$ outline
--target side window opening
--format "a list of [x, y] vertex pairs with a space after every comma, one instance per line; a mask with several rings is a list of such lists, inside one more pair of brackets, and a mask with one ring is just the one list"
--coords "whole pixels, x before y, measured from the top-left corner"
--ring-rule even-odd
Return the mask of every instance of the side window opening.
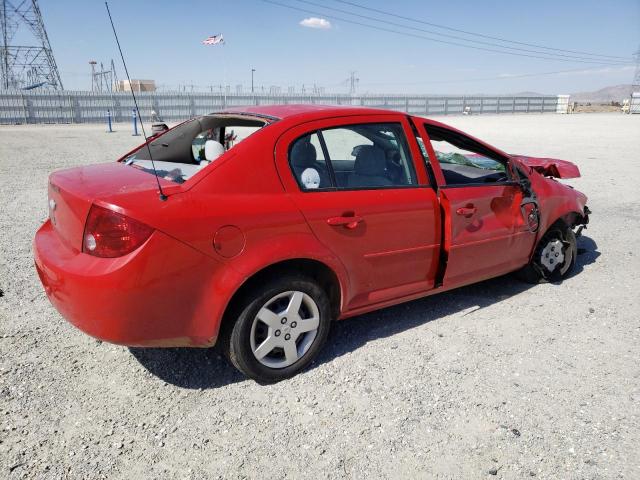
[[[501, 158], [480, 144], [456, 132], [429, 125], [425, 125], [430, 140], [447, 185], [481, 184], [486, 183], [502, 183], [510, 180], [506, 167], [507, 163], [506, 159]], [[423, 143], [420, 148], [424, 148]]]
[[[400, 123], [377, 123], [348, 125], [326, 129], [310, 133], [297, 139], [291, 144], [289, 152], [289, 163], [300, 188], [306, 191], [331, 188], [336, 189], [393, 188], [417, 185], [416, 175], [403, 128]], [[328, 158], [324, 156], [325, 150]]]
[[355, 162], [359, 152], [363, 149], [371, 148], [375, 143], [355, 130], [352, 126], [322, 130], [322, 136], [324, 141], [329, 155], [337, 186], [340, 188], [344, 188], [348, 186], [349, 178], [354, 171], [355, 167]]

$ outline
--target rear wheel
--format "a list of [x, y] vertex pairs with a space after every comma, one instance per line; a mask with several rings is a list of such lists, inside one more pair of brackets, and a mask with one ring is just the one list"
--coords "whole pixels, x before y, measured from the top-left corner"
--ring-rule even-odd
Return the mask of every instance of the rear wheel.
[[558, 281], [566, 277], [571, 271], [575, 265], [577, 253], [577, 243], [575, 235], [572, 229], [564, 224], [560, 224], [553, 226], [547, 231], [538, 244], [530, 263], [517, 272], [518, 277], [522, 280], [527, 282], [536, 284], [541, 282]]
[[295, 375], [307, 366], [321, 349], [328, 335], [331, 317], [330, 303], [326, 293], [314, 280], [298, 275], [288, 275], [270, 281], [248, 294], [239, 305], [237, 319], [226, 336], [221, 339], [225, 343], [224, 347], [232, 364], [247, 376], [261, 383], [272, 383]]

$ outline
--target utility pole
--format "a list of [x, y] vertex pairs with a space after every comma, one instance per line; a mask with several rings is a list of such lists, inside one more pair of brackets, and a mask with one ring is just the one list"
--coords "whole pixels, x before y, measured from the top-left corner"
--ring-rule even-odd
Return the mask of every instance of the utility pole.
[[96, 71], [97, 62], [92, 59], [89, 63], [91, 67], [91, 92], [106, 92], [113, 91], [117, 83], [117, 78], [114, 61], [111, 60], [110, 70], [105, 70], [102, 61], [100, 64], [100, 71]]
[[359, 78], [356, 78], [356, 72], [351, 70], [350, 74], [349, 83], [350, 86], [349, 91], [350, 95], [354, 95], [356, 92], [356, 87], [359, 81]]
[[634, 54], [636, 61], [636, 65], [633, 82], [632, 81], [631, 95], [635, 92], [640, 92], [640, 47]]
[[96, 74], [95, 69], [97, 62], [94, 60], [90, 60], [89, 63], [91, 67], [91, 91], [94, 92], [97, 90], [96, 79]]
[[251, 92], [253, 95], [254, 91], [254, 74], [256, 70], [257, 69], [253, 68], [251, 70]]
[[115, 68], [115, 64], [113, 59], [111, 59], [111, 84], [110, 89], [113, 93], [114, 90], [115, 92], [116, 86], [118, 83], [118, 78], [117, 73]]

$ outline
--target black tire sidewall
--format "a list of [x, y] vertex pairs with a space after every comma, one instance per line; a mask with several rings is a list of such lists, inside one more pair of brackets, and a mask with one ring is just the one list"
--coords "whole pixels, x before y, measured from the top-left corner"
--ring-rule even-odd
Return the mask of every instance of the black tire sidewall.
[[571, 250], [571, 263], [567, 269], [562, 275], [563, 279], [569, 276], [573, 270], [577, 261], [577, 238], [575, 234], [572, 229], [568, 228], [564, 231], [564, 241], [569, 243], [569, 247], [567, 248]]
[[[567, 226], [559, 226], [557, 224], [548, 229], [536, 245], [534, 254], [529, 264], [516, 272], [519, 279], [527, 283], [535, 284], [560, 281], [568, 276], [573, 269], [576, 262], [577, 252], [577, 241], [573, 230]], [[568, 242], [572, 253], [571, 264], [567, 270], [561, 275], [558, 269], [553, 272], [547, 272], [545, 268], [541, 265], [541, 253], [543, 248], [550, 240], [556, 238], [563, 242]]]
[[[564, 228], [554, 227], [546, 233], [541, 242], [541, 249], [553, 239], [557, 239], [564, 243], [569, 242], [568, 248], [572, 250], [571, 266], [563, 273], [561, 273], [564, 263], [552, 272], [546, 272], [545, 279], [549, 282], [557, 282], [568, 276], [572, 269], [575, 262], [576, 250], [576, 245], [575, 236], [570, 228]], [[541, 264], [541, 259], [538, 260]], [[571, 240], [573, 237], [573, 243]]]
[[[325, 292], [313, 279], [300, 275], [289, 275], [271, 281], [245, 297], [241, 307], [240, 312], [231, 332], [228, 348], [228, 356], [233, 365], [246, 375], [260, 383], [273, 383], [291, 377], [305, 368], [317, 355], [324, 345], [330, 329], [331, 319], [331, 311], [329, 298]], [[259, 362], [253, 354], [250, 342], [251, 331], [254, 318], [267, 301], [280, 293], [294, 290], [306, 293], [313, 299], [319, 309], [320, 319], [317, 335], [309, 350], [295, 363], [287, 367], [277, 369], [268, 367]]]

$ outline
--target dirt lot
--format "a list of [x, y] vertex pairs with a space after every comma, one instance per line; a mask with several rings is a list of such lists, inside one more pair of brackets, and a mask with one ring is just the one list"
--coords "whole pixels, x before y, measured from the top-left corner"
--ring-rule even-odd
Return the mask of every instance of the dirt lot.
[[335, 326], [325, 351], [309, 370], [289, 381], [266, 387], [244, 379], [213, 350], [134, 350], [95, 341], [67, 324], [47, 301], [33, 267], [31, 243], [35, 231], [46, 216], [46, 178], [51, 170], [112, 159], [138, 142], [127, 125], [108, 135], [102, 126], [0, 127], [0, 287], [5, 294], [0, 300], [0, 478], [446, 478], [520, 478], [573, 479], [640, 478], [640, 255], [637, 250], [640, 227], [640, 117], [621, 114], [481, 116], [440, 118], [511, 152], [571, 159], [579, 164], [584, 177], [571, 183], [589, 195], [593, 221], [578, 244], [581, 250], [575, 275], [558, 285], [527, 286], [508, 276], [345, 321]]
[[598, 113], [609, 112], [621, 114], [621, 107], [612, 105], [604, 104], [579, 103], [576, 108], [575, 113]]

